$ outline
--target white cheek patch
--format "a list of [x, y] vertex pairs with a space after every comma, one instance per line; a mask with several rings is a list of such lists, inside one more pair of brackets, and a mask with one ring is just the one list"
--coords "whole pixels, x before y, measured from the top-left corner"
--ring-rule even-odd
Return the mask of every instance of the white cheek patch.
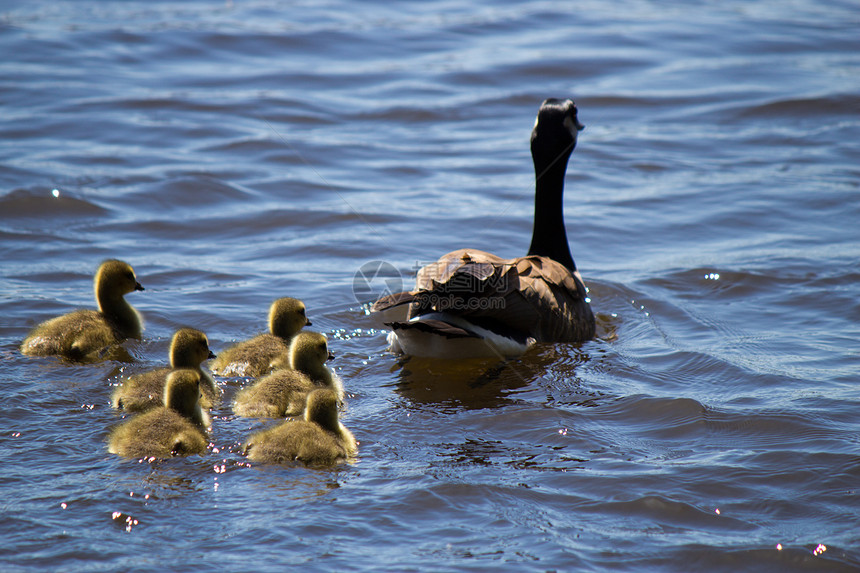
[[568, 129], [572, 136], [576, 139], [579, 130], [578, 129], [576, 123], [571, 116], [566, 116], [563, 121], [564, 127]]

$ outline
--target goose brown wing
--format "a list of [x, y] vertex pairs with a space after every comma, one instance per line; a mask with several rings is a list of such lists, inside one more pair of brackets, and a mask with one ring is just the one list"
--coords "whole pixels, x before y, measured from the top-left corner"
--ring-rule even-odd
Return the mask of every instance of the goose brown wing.
[[422, 268], [418, 273], [416, 289], [408, 294], [393, 295], [399, 304], [409, 303], [409, 318], [436, 312], [441, 312], [462, 317], [472, 323], [517, 340], [523, 340], [528, 337], [547, 342], [584, 340], [593, 336], [593, 318], [585, 297], [585, 288], [580, 279], [562, 265], [546, 257], [530, 256], [514, 259], [504, 259], [482, 251], [470, 250], [459, 250], [446, 254], [436, 262]]
[[587, 292], [578, 272], [571, 273], [566, 267], [547, 257], [535, 256], [528, 256], [516, 260], [521, 286], [522, 303], [536, 310], [536, 322], [533, 329], [535, 340], [547, 342], [572, 342], [588, 340], [594, 336], [594, 319], [592, 311], [587, 301]]

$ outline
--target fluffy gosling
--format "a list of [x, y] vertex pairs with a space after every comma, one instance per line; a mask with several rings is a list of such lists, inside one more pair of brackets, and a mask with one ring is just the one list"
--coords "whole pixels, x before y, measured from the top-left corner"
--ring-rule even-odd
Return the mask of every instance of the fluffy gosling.
[[124, 295], [144, 288], [137, 280], [132, 267], [123, 261], [107, 260], [101, 264], [94, 277], [94, 289], [98, 310], [79, 310], [44, 322], [34, 328], [20, 346], [21, 354], [39, 356], [57, 355], [70, 360], [81, 361], [97, 358], [98, 353], [110, 346], [121, 343], [128, 338], [141, 338], [142, 320], [137, 311], [124, 299]]
[[234, 398], [233, 410], [237, 415], [247, 417], [275, 417], [299, 415], [305, 407], [306, 396], [313, 390], [321, 387], [333, 390], [337, 399], [341, 400], [343, 396], [342, 384], [337, 376], [332, 373], [326, 365], [326, 360], [333, 358], [328, 349], [326, 336], [312, 332], [300, 332], [293, 340], [290, 346], [289, 357], [291, 369], [278, 369], [238, 392]]
[[121, 408], [131, 412], [137, 412], [163, 405], [163, 397], [166, 380], [171, 371], [182, 368], [194, 369], [200, 375], [201, 404], [203, 408], [209, 409], [216, 405], [221, 393], [213, 379], [201, 367], [202, 362], [216, 356], [210, 349], [208, 339], [203, 332], [190, 328], [183, 328], [174, 333], [169, 350], [169, 366], [134, 375], [123, 382], [113, 393], [111, 401], [114, 408]]
[[194, 369], [180, 369], [173, 371], [168, 375], [163, 397], [164, 405], [149, 410], [133, 417], [112, 430], [108, 439], [108, 449], [110, 453], [132, 458], [151, 457], [162, 458], [202, 454], [207, 450], [208, 440], [206, 433], [209, 423], [208, 417], [201, 409], [199, 402], [200, 390], [199, 391], [200, 375]]
[[272, 303], [269, 314], [269, 333], [263, 333], [249, 340], [241, 342], [219, 353], [219, 357], [211, 364], [211, 369], [214, 374], [221, 376], [244, 376], [257, 377], [265, 374], [273, 369], [272, 361], [288, 351], [289, 345], [293, 337], [304, 327], [312, 324], [306, 315], [306, 309], [303, 302], [294, 298], [279, 298]]
[[346, 461], [352, 461], [357, 453], [357, 443], [351, 432], [339, 421], [337, 409], [338, 397], [332, 389], [316, 389], [308, 395], [303, 419], [289, 419], [272, 428], [261, 431], [250, 436], [243, 446], [243, 452], [252, 461], [267, 463], [280, 463], [301, 462], [307, 465], [320, 466], [329, 466]]

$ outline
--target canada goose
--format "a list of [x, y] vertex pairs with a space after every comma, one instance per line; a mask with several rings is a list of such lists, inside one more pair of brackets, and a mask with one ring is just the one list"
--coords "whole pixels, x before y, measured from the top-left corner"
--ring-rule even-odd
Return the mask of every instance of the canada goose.
[[172, 339], [169, 351], [170, 366], [134, 375], [123, 382], [113, 393], [111, 402], [114, 408], [121, 408], [131, 412], [140, 411], [163, 405], [163, 394], [166, 380], [171, 371], [181, 368], [188, 368], [196, 370], [200, 377], [201, 405], [208, 409], [215, 405], [219, 396], [219, 390], [214, 381], [201, 367], [202, 362], [216, 356], [209, 348], [208, 338], [203, 332], [190, 328], [182, 328], [175, 333]]
[[351, 432], [339, 421], [337, 411], [338, 397], [334, 391], [327, 389], [317, 389], [308, 394], [303, 419], [289, 419], [274, 427], [252, 434], [243, 446], [243, 452], [252, 461], [271, 463], [287, 463], [297, 461], [310, 465], [330, 465], [353, 459], [357, 452], [357, 443]]
[[98, 310], [79, 310], [44, 322], [34, 328], [20, 346], [21, 354], [39, 356], [59, 355], [71, 360], [82, 360], [114, 344], [122, 343], [126, 338], [141, 338], [142, 321], [138, 313], [123, 297], [132, 291], [145, 289], [136, 279], [133, 269], [129, 264], [118, 260], [107, 260], [101, 264], [94, 278], [94, 287]]
[[298, 299], [286, 297], [275, 300], [271, 305], [268, 319], [269, 333], [261, 334], [249, 340], [241, 342], [219, 353], [218, 357], [210, 366], [213, 373], [222, 376], [244, 376], [257, 377], [266, 374], [273, 368], [272, 360], [282, 354], [287, 353], [291, 339], [305, 326], [312, 326], [311, 321], [307, 318], [305, 304]]
[[595, 322], [584, 284], [570, 253], [563, 218], [563, 186], [567, 163], [583, 125], [578, 121], [576, 105], [569, 99], [547, 99], [541, 105], [531, 137], [531, 147], [536, 177], [534, 223], [531, 244], [526, 257], [506, 259], [478, 250], [462, 249], [451, 252], [419, 270], [413, 291], [383, 296], [373, 304], [372, 311], [382, 313], [383, 320], [392, 330], [388, 338], [392, 351], [423, 357], [510, 357], [520, 355], [534, 342], [577, 342], [592, 339], [595, 331]]
[[165, 458], [173, 456], [201, 454], [207, 450], [208, 442], [206, 431], [209, 425], [209, 421], [199, 404], [199, 387], [200, 377], [195, 369], [179, 369], [173, 371], [168, 375], [163, 398], [164, 406], [160, 406], [134, 416], [111, 431], [108, 440], [108, 448], [110, 453], [132, 458], [149, 457]]
[[253, 384], [239, 391], [234, 398], [233, 410], [237, 415], [247, 417], [277, 417], [300, 414], [304, 407], [307, 394], [318, 387], [333, 389], [339, 400], [343, 397], [342, 385], [338, 377], [326, 367], [325, 361], [334, 357], [328, 350], [326, 337], [322, 334], [304, 331], [295, 336], [290, 346], [290, 368], [280, 368], [262, 378]]

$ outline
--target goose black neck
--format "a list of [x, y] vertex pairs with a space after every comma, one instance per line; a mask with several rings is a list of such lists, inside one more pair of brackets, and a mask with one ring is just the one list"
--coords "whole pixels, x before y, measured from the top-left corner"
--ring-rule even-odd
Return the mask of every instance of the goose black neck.
[[563, 265], [573, 272], [577, 269], [570, 253], [563, 217], [563, 189], [567, 162], [573, 147], [571, 144], [570, 150], [560, 156], [543, 161], [535, 155], [536, 186], [533, 234], [528, 255], [546, 256]]

